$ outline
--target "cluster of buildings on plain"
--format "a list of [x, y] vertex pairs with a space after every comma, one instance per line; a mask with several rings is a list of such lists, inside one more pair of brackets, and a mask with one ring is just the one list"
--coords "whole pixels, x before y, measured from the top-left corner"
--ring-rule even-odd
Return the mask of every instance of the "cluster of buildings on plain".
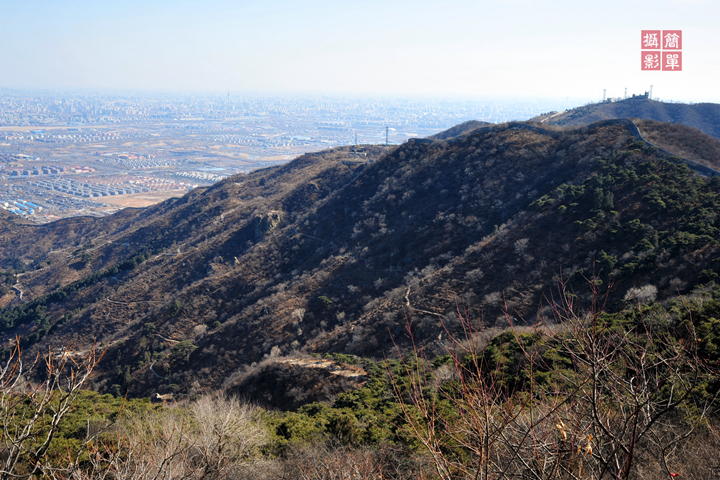
[[189, 178], [195, 180], [205, 181], [213, 183], [224, 179], [228, 177], [227, 175], [221, 175], [198, 171], [182, 171], [180, 172], [175, 172], [174, 175], [180, 177]]
[[65, 172], [66, 168], [63, 166], [58, 166], [36, 165], [31, 168], [7, 170], [6, 174], [11, 177], [28, 176], [55, 175]]
[[18, 215], [33, 215], [37, 209], [38, 213], [44, 208], [42, 207], [30, 202], [28, 202], [22, 199], [15, 200], [17, 201], [12, 200], [8, 202], [3, 202], [0, 207]]
[[[110, 183], [115, 179], [54, 176], [35, 177], [19, 183], [10, 183], [0, 184], [0, 207], [13, 213], [35, 221], [44, 220], [36, 216], [40, 214], [74, 213], [80, 211], [87, 214], [97, 209], [111, 207], [107, 203], [103, 203], [104, 199], [116, 196], [137, 194], [171, 190], [187, 191], [199, 185], [186, 182], [150, 177], [133, 177], [120, 183]], [[29, 197], [32, 201], [24, 200]]]
[[102, 154], [98, 153], [99, 158], [98, 161], [105, 163], [123, 166], [129, 169], [143, 169], [182, 165], [187, 162], [184, 160], [165, 158], [157, 158], [153, 155], [146, 155], [148, 156], [129, 154], [116, 154], [108, 153]]
[[31, 220], [40, 221], [42, 216], [42, 220], [52, 220], [61, 216], [73, 215], [82, 211], [86, 214], [96, 209], [109, 207], [104, 203], [94, 201], [90, 198], [77, 197], [68, 195], [59, 195], [49, 194], [45, 188], [31, 185], [32, 182], [24, 182], [18, 185], [12, 183], [0, 184], [0, 208]]
[[62, 178], [53, 178], [55, 179], [41, 180], [28, 182], [28, 185], [39, 187], [47, 190], [60, 192], [76, 196], [88, 198], [91, 197], [100, 197], [149, 192], [151, 189], [147, 187], [133, 187], [135, 186], [121, 187], [92, 183]]
[[0, 135], [0, 140], [19, 142], [63, 143], [81, 143], [117, 140], [132, 138], [139, 138], [141, 135], [122, 135], [116, 132], [108, 132], [98, 133], [94, 132], [86, 133], [69, 133], [72, 132], [81, 132], [80, 128], [74, 127], [63, 132], [65, 133], [51, 134], [45, 133], [45, 130], [36, 130], [13, 132], [4, 135]]

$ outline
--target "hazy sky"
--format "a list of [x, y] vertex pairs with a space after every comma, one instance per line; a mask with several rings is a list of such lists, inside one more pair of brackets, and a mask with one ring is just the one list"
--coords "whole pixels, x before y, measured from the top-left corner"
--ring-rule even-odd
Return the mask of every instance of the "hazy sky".
[[[89, 88], [179, 91], [296, 93], [303, 92], [351, 94], [482, 98], [505, 97], [577, 98], [600, 99], [604, 87], [609, 95], [621, 96], [626, 86], [629, 93], [641, 93], [654, 84], [654, 94], [662, 99], [690, 101], [719, 101], [720, 57], [720, 0], [632, 0], [592, 2], [577, 0], [376, 1], [366, 0], [205, 0], [201, 1], [167, 0], [0, 0], [0, 88]], [[640, 72], [640, 29], [681, 29], [683, 33], [683, 72]]]

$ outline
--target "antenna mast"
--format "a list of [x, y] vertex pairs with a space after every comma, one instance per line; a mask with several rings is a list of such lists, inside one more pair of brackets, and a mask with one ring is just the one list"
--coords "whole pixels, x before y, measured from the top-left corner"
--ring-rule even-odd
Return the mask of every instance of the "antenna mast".
[[606, 99], [606, 89], [603, 89], [603, 98], [602, 102], [604, 103]]
[[386, 126], [386, 145], [389, 145], [389, 126]]
[[625, 87], [624, 99], [627, 99], [627, 87]]
[[652, 99], [652, 95], [653, 85], [651, 85], [648, 97], [648, 99]]

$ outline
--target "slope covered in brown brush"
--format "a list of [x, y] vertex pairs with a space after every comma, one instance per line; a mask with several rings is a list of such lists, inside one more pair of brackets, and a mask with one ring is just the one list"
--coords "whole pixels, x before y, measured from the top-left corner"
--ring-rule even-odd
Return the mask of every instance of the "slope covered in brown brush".
[[672, 124], [652, 120], [632, 119], [645, 139], [650, 142], [679, 156], [692, 160], [720, 171], [720, 140], [691, 127], [680, 124]]
[[551, 125], [575, 127], [586, 125], [603, 120], [618, 118], [636, 118], [663, 122], [683, 124], [701, 131], [716, 138], [720, 138], [720, 105], [713, 103], [684, 104], [680, 103], [667, 103], [660, 101], [650, 100], [645, 97], [635, 97], [611, 103], [602, 103], [585, 105], [554, 116], [544, 115], [533, 119], [530, 121], [544, 121]]
[[140, 395], [167, 391], [196, 392], [209, 387], [229, 386], [254, 362], [295, 351], [354, 353], [378, 357], [405, 343], [404, 326], [410, 321], [416, 338], [430, 350], [443, 351], [443, 331], [460, 328], [456, 313], [458, 306], [500, 329], [509, 322], [533, 322], [543, 298], [549, 295], [559, 275], [571, 282], [581, 302], [587, 298], [586, 282], [596, 271], [600, 283], [613, 285], [608, 304], [619, 306], [634, 286], [661, 299], [688, 289], [716, 271], [718, 221], [714, 213], [718, 182], [700, 178], [688, 169], [659, 158], [652, 149], [634, 140], [624, 124], [599, 124], [576, 130], [544, 130], [517, 122], [489, 128], [481, 127], [449, 140], [413, 141], [394, 147], [367, 147], [369, 157], [359, 157], [346, 147], [305, 155], [288, 164], [238, 176], [142, 211], [127, 211], [105, 219], [66, 221], [41, 227], [10, 224], [7, 217], [0, 218], [0, 227], [7, 242], [34, 243], [31, 251], [18, 255], [8, 248], [0, 252], [4, 270], [26, 264], [28, 270], [18, 278], [27, 305], [16, 300], [2, 313], [2, 341], [9, 346], [19, 334], [26, 349], [71, 347], [78, 356], [96, 339], [109, 348], [95, 382], [96, 389]]

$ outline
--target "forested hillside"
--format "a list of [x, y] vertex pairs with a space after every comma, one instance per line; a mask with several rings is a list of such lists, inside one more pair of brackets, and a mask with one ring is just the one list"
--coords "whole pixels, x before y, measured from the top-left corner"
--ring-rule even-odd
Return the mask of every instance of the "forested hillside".
[[[12, 224], [8, 216], [2, 219], [3, 312], [0, 320], [6, 349], [18, 339], [28, 352], [70, 345], [74, 355], [80, 355], [96, 340], [109, 349], [93, 376], [96, 390], [138, 396], [170, 392], [186, 394], [245, 382], [252, 363], [284, 355], [338, 353], [377, 358], [410, 346], [403, 327], [410, 320], [415, 341], [434, 355], [444, 351], [447, 332], [462, 331], [457, 308], [491, 328], [534, 324], [559, 276], [582, 302], [589, 302], [588, 278], [611, 287], [606, 307], [613, 312], [638, 299], [663, 301], [717, 278], [719, 181], [701, 176], [636, 139], [622, 122], [599, 124], [575, 130], [548, 129], [515, 123], [461, 130], [443, 140], [412, 141], [396, 147], [366, 147], [368, 156], [359, 156], [347, 147], [305, 155], [286, 165], [239, 176], [142, 211], [134, 210], [101, 219], [75, 219], [42, 226]], [[28, 244], [26, 251], [8, 247]]]

